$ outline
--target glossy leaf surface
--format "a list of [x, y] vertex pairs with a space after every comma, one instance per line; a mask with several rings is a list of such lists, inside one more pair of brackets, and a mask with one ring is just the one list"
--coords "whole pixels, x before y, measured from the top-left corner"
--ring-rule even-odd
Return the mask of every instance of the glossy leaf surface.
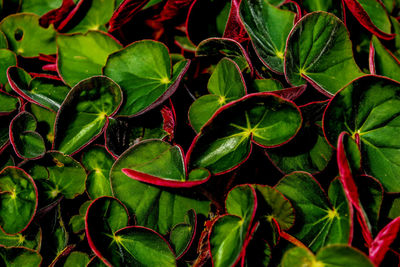
[[205, 168], [214, 174], [225, 172], [237, 166], [247, 158], [251, 150], [251, 145], [252, 141], [264, 147], [272, 147], [286, 142], [294, 136], [300, 127], [302, 119], [299, 111], [293, 103], [284, 100], [274, 95], [263, 93], [249, 95], [233, 102], [217, 111], [213, 117], [202, 129], [192, 144], [187, 157], [187, 161], [189, 165], [189, 169], [199, 168]]
[[347, 30], [342, 21], [333, 15], [325, 12], [313, 12], [303, 17], [295, 26], [292, 30], [288, 38], [285, 61], [285, 75], [288, 82], [295, 86], [303, 85], [307, 81], [323, 93], [329, 96], [334, 94], [345, 85], [354, 79], [363, 75], [361, 71], [354, 60], [351, 43]]
[[[387, 192], [400, 192], [400, 183], [397, 178], [400, 171], [400, 166], [397, 160], [398, 155], [397, 152], [399, 144], [394, 136], [397, 132], [397, 126], [400, 120], [398, 106], [400, 85], [396, 82], [383, 77], [367, 76], [359, 79], [350, 84], [338, 93], [331, 101], [325, 112], [324, 119], [324, 129], [327, 139], [331, 144], [335, 144], [340, 132], [345, 131], [354, 137], [357, 134], [360, 138], [364, 164], [366, 171], [380, 181]], [[353, 103], [359, 103], [356, 107]]]
[[377, 37], [373, 36], [371, 41], [372, 45], [370, 53], [372, 53], [370, 60], [372, 59], [372, 62], [370, 62], [370, 66], [373, 66], [371, 73], [388, 77], [397, 81], [400, 81], [400, 61], [388, 50], [382, 44]]
[[109, 78], [102, 76], [94, 76], [94, 77], [84, 80], [77, 84], [70, 92], [58, 112], [55, 124], [55, 139], [53, 145], [54, 148], [66, 154], [71, 154], [79, 150], [89, 143], [93, 141], [97, 136], [101, 134], [108, 120], [108, 116], [113, 115], [118, 109], [121, 104], [122, 98], [121, 88]]
[[176, 89], [189, 64], [189, 61], [181, 61], [174, 65], [173, 70], [171, 67], [171, 62], [168, 50], [163, 44], [155, 41], [147, 40], [136, 42], [113, 54], [108, 59], [106, 65], [103, 70], [104, 74], [112, 79], [121, 86], [124, 94], [124, 102], [118, 115], [123, 116], [132, 116], [141, 114], [167, 99]]

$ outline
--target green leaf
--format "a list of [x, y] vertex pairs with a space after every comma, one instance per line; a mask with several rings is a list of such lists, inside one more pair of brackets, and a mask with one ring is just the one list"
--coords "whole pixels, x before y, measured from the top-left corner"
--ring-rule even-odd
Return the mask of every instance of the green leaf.
[[319, 266], [334, 267], [332, 266], [343, 267], [351, 266], [358, 267], [370, 267], [374, 266], [372, 262], [368, 259], [368, 257], [358, 250], [354, 248], [347, 245], [331, 245], [325, 247], [318, 251], [316, 256], [304, 248], [297, 247], [293, 248], [286, 252], [282, 259], [281, 266], [284, 267], [290, 267], [311, 266], [315, 267]]
[[171, 191], [137, 181], [125, 175], [121, 170], [130, 164], [131, 158], [126, 157], [122, 154], [114, 164], [110, 172], [110, 179], [114, 195], [126, 205], [130, 212], [136, 216], [136, 220], [138, 225], [150, 228], [164, 235], [170, 231], [173, 226], [184, 221], [184, 218], [188, 210], [194, 209], [197, 214], [202, 214], [207, 216], [210, 202], [206, 200], [193, 191], [191, 191], [190, 196], [185, 196], [185, 191], [180, 192], [178, 191]]
[[54, 9], [56, 9], [60, 7], [63, 1], [61, 0], [23, 0], [21, 4], [21, 12], [35, 13], [36, 14], [40, 16], [41, 16], [50, 11]]
[[258, 0], [245, 0], [241, 2], [240, 9], [240, 15], [246, 29], [251, 39], [253, 46], [264, 65], [268, 67], [275, 72], [280, 73], [284, 73], [284, 61], [286, 40], [293, 26], [295, 17], [295, 13], [277, 8], [266, 1]]
[[326, 137], [330, 143], [336, 145], [336, 140], [341, 132], [345, 131], [351, 134], [354, 139], [357, 135], [360, 139], [361, 147], [363, 158], [363, 166], [366, 172], [379, 180], [387, 192], [400, 192], [400, 182], [398, 178], [400, 174], [400, 165], [398, 149], [400, 145], [397, 138], [393, 138], [397, 135], [400, 119], [400, 88], [400, 84], [396, 82], [383, 77], [367, 76], [356, 80], [339, 92], [331, 101], [325, 112], [323, 124]]
[[46, 151], [45, 144], [43, 139], [41, 135], [35, 131], [37, 127], [37, 123], [33, 115], [27, 112], [23, 111], [13, 118], [10, 124], [10, 136], [11, 142], [17, 155], [21, 158], [26, 159], [34, 159], [43, 156]]
[[71, 225], [71, 229], [74, 233], [78, 233], [84, 230], [85, 230], [85, 219], [87, 210], [92, 201], [86, 201], [80, 206], [79, 210], [79, 214], [72, 216], [69, 222], [70, 227]]
[[296, 214], [296, 222], [297, 228], [292, 230], [292, 234], [301, 241], [314, 252], [329, 244], [344, 244], [349, 242], [351, 221], [350, 215], [349, 206], [339, 180], [334, 180], [331, 184], [328, 191], [328, 198], [316, 180], [310, 174], [303, 172], [295, 172], [286, 176], [277, 184], [275, 188], [287, 197], [294, 207]]
[[109, 178], [109, 173], [114, 161], [113, 157], [109, 154], [105, 148], [100, 146], [93, 146], [84, 152], [81, 162], [89, 172], [86, 182], [86, 189], [90, 197], [93, 199], [103, 196], [112, 196], [111, 188]]
[[30, 249], [24, 248], [8, 248], [0, 247], [0, 265], [10, 267], [26, 266], [27, 267], [36, 267], [41, 265], [42, 261], [42, 256], [37, 252]]
[[284, 87], [280, 81], [273, 79], [256, 79], [254, 80], [253, 81], [252, 88], [253, 88], [255, 92], [271, 92], [280, 90], [284, 89]]
[[61, 104], [64, 100], [70, 89], [69, 87], [65, 86], [62, 82], [57, 80], [39, 77], [32, 79], [28, 73], [22, 69], [16, 66], [8, 69], [7, 73], [9, 82], [14, 91], [20, 95], [28, 101], [36, 104], [51, 110], [57, 112]]
[[89, 256], [86, 254], [78, 251], [74, 251], [70, 254], [69, 254], [63, 266], [67, 267], [86, 266], [89, 262]]
[[41, 245], [42, 233], [40, 227], [36, 225], [32, 224], [26, 229], [26, 230], [21, 233], [14, 235], [10, 235], [6, 234], [2, 231], [0, 231], [0, 244], [5, 247], [22, 247], [34, 250], [39, 250]]
[[121, 86], [124, 94], [124, 102], [118, 114], [121, 116], [132, 116], [141, 114], [154, 107], [164, 101], [174, 92], [187, 69], [189, 65], [189, 60], [181, 61], [175, 64], [172, 71], [171, 66], [171, 61], [167, 48], [164, 44], [150, 40], [142, 40], [134, 43], [109, 56], [103, 71], [105, 75], [111, 78]]
[[0, 62], [2, 62], [2, 64], [0, 66], [0, 83], [1, 85], [5, 85], [8, 82], [7, 77], [7, 70], [8, 68], [17, 64], [17, 58], [15, 53], [7, 49], [0, 49]]
[[46, 144], [50, 147], [54, 140], [54, 124], [56, 116], [56, 113], [47, 109], [44, 108], [38, 105], [32, 103], [28, 106], [30, 109], [30, 111], [34, 116], [36, 120], [38, 125], [37, 130], [37, 132], [43, 136]]
[[194, 236], [196, 232], [197, 224], [197, 218], [196, 214], [194, 210], [189, 210], [185, 216], [184, 222], [176, 225], [172, 228], [169, 237], [170, 243], [174, 250], [177, 258], [179, 258], [183, 256], [185, 252], [189, 249], [193, 241]]
[[323, 93], [330, 96], [354, 79], [364, 75], [355, 62], [353, 57], [352, 46], [348, 32], [343, 22], [332, 14], [324, 12], [314, 12], [305, 16], [295, 25], [288, 38], [285, 62], [285, 75], [288, 82], [296, 87], [305, 84], [307, 80], [315, 87]]
[[[77, 25], [71, 26], [73, 27], [66, 32], [71, 33], [85, 33], [90, 30], [106, 30], [104, 26], [111, 18], [114, 12], [115, 0], [97, 0], [93, 1], [81, 1], [88, 3], [84, 6], [82, 5], [80, 9], [73, 17], [78, 17], [84, 15]], [[63, 30], [70, 28], [67, 24]]]
[[70, 154], [75, 153], [91, 142], [102, 133], [109, 117], [115, 114], [121, 104], [122, 98], [122, 93], [120, 87], [109, 78], [102, 76], [95, 76], [82, 81], [72, 88], [70, 92], [60, 108], [58, 112], [55, 124], [55, 139], [53, 145], [54, 148], [66, 154]]
[[27, 228], [31, 222], [35, 214], [38, 204], [38, 194], [36, 186], [32, 178], [25, 172], [23, 170], [16, 167], [7, 167], [0, 172], [0, 206], [2, 207], [0, 210], [0, 224], [1, 230], [8, 234], [16, 234], [21, 232]]
[[317, 173], [323, 171], [328, 165], [334, 153], [332, 148], [325, 139], [321, 126], [322, 114], [326, 106], [326, 102], [315, 102], [301, 107], [301, 109], [304, 119], [302, 127], [297, 135], [288, 144], [275, 148], [266, 150], [268, 156], [277, 168], [282, 172], [286, 174], [296, 171], [305, 171], [311, 173]]
[[0, 92], [0, 101], [1, 105], [0, 110], [0, 116], [2, 115], [6, 115], [13, 112], [14, 111], [19, 107], [19, 99], [10, 95]]
[[241, 72], [237, 65], [231, 60], [227, 58], [223, 58], [217, 65], [208, 82], [208, 89], [211, 94], [203, 96], [197, 99], [191, 106], [188, 114], [190, 122], [195, 131], [199, 132], [201, 128], [212, 116], [219, 108], [226, 104], [243, 97], [246, 93], [246, 89]]
[[286, 142], [292, 138], [300, 128], [302, 119], [299, 110], [293, 103], [282, 99], [274, 95], [266, 93], [250, 94], [218, 110], [216, 115], [204, 126], [199, 134], [196, 138], [188, 152], [187, 159], [189, 169], [200, 168], [205, 168], [214, 174], [220, 173], [228, 171], [237, 166], [247, 158], [251, 149], [251, 141], [264, 147], [272, 147]]
[[56, 49], [55, 40], [56, 32], [52, 26], [46, 29], [39, 25], [39, 16], [34, 14], [24, 13], [19, 13], [7, 17], [2, 20], [0, 24], [0, 29], [5, 35], [8, 41], [9, 49], [13, 51], [18, 55], [25, 57], [34, 57], [39, 56], [40, 53], [45, 54], [56, 54]]
[[68, 199], [73, 199], [78, 195], [83, 193], [85, 189], [86, 172], [80, 163], [71, 157], [56, 151], [46, 152], [44, 157], [38, 160], [28, 162], [23, 166], [34, 179], [36, 182], [41, 183], [44, 187], [43, 183], [49, 186], [41, 192], [43, 194], [43, 198], [49, 198], [53, 200], [61, 193]]
[[62, 35], [58, 35], [56, 40], [58, 49], [58, 54], [57, 67], [60, 75], [65, 83], [71, 86], [75, 85], [83, 79], [96, 75], [100, 75], [109, 55], [121, 48], [121, 45], [114, 39], [105, 33], [98, 31], [90, 31], [85, 34]]
[[253, 220], [257, 204], [257, 200], [254, 188], [249, 185], [237, 186], [231, 191], [229, 193], [226, 200], [226, 209], [228, 214], [220, 217], [213, 224], [209, 237], [211, 258], [213, 262], [213, 266], [233, 266], [239, 260], [246, 241], [249, 235], [250, 227]]
[[341, 1], [329, 0], [303, 0], [302, 4], [304, 7], [308, 12], [321, 11], [329, 12], [334, 14], [338, 17], [342, 17], [343, 16], [342, 12], [342, 5]]
[[6, 49], [8, 48], [8, 44], [7, 39], [3, 32], [0, 31], [0, 49]]
[[373, 66], [374, 68], [371, 73], [388, 77], [400, 82], [400, 62], [390, 51], [386, 49], [376, 36], [373, 36], [371, 41], [372, 43], [372, 48], [373, 50], [369, 52], [373, 54], [373, 62], [370, 62], [370, 66]]

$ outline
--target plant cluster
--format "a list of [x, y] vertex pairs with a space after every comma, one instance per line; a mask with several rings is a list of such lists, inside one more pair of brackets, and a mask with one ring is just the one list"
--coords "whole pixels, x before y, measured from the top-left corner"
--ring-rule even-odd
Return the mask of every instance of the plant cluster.
[[393, 266], [400, 262], [400, 244], [397, 238], [400, 226], [400, 2], [395, 0], [20, 0], [2, 0], [0, 4], [0, 232], [0, 266], [283, 266]]

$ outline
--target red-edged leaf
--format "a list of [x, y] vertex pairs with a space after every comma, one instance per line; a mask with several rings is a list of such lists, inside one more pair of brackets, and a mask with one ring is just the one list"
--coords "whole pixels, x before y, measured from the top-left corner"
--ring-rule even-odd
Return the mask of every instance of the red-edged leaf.
[[[360, 3], [356, 0], [344, 0], [348, 8], [359, 22], [362, 25], [369, 31], [378, 37], [385, 40], [390, 40], [394, 38], [395, 34], [388, 33], [383, 31], [376, 26], [370, 16]], [[378, 4], [382, 5], [382, 8], [385, 9], [381, 1], [377, 0], [369, 0], [367, 1], [375, 2]]]
[[57, 29], [58, 31], [58, 27], [60, 24], [68, 15], [74, 8], [75, 4], [73, 0], [63, 0], [62, 6], [57, 9], [52, 10], [43, 15], [39, 20], [40, 25], [46, 28], [51, 24], [53, 24], [56, 30]]
[[163, 119], [163, 128], [165, 132], [169, 135], [168, 140], [170, 141], [174, 138], [175, 126], [176, 117], [174, 109], [172, 102], [170, 102], [171, 106], [172, 107], [168, 107], [166, 104], [161, 110], [161, 114]]
[[400, 217], [393, 220], [382, 229], [373, 241], [369, 249], [369, 257], [372, 262], [377, 266], [379, 266], [388, 250], [390, 246], [397, 236], [400, 229]]
[[149, 1], [150, 0], [124, 0], [117, 9], [114, 13], [109, 22], [109, 28], [108, 32], [111, 34], [121, 29], [122, 26], [131, 20], [134, 15], [142, 9], [142, 7], [146, 5]]
[[353, 179], [352, 171], [347, 158], [345, 149], [343, 141], [344, 137], [347, 133], [343, 131], [338, 138], [337, 153], [337, 162], [339, 170], [339, 179], [342, 184], [347, 198], [352, 205], [355, 209], [357, 214], [357, 218], [359, 222], [362, 229], [362, 233], [365, 240], [368, 246], [370, 246], [372, 241], [372, 236], [370, 226], [367, 219], [364, 211], [362, 207], [359, 199], [359, 195], [357, 187]]
[[173, 19], [175, 17], [185, 8], [189, 6], [193, 1], [194, 0], [168, 0], [166, 4], [164, 6], [162, 11], [159, 16], [157, 20], [161, 22]]
[[248, 39], [246, 32], [246, 30], [243, 24], [240, 19], [239, 10], [239, 8], [241, 0], [232, 0], [231, 4], [231, 8], [227, 23], [225, 29], [223, 36], [225, 38], [229, 38], [234, 40], [240, 43]]

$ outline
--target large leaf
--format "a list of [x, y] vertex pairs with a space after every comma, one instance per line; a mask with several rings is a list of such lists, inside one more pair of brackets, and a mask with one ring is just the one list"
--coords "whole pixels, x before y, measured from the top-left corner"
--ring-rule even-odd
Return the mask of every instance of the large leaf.
[[113, 157], [108, 153], [104, 147], [97, 146], [93, 146], [84, 152], [81, 162], [89, 172], [86, 182], [86, 189], [90, 197], [93, 199], [103, 196], [112, 196], [111, 188], [109, 178], [109, 173], [114, 161]]
[[120, 87], [109, 78], [102, 76], [95, 76], [82, 81], [72, 88], [59, 110], [57, 116], [55, 123], [55, 139], [53, 145], [54, 148], [66, 154], [70, 154], [75, 153], [91, 142], [102, 133], [108, 121], [108, 117], [113, 115], [117, 111], [121, 104], [122, 100], [122, 93]]
[[205, 168], [214, 174], [219, 174], [230, 170], [236, 167], [245, 160], [249, 155], [253, 142], [264, 147], [273, 147], [284, 143], [290, 140], [297, 132], [301, 125], [302, 119], [298, 107], [291, 102], [282, 99], [273, 94], [265, 93], [257, 93], [248, 95], [221, 108], [217, 112], [213, 117], [202, 129], [193, 142], [186, 157], [186, 161], [189, 169], [201, 168]]
[[170, 191], [149, 184], [145, 184], [128, 177], [120, 170], [130, 165], [131, 157], [124, 157], [123, 153], [114, 164], [110, 172], [110, 177], [112, 188], [114, 195], [125, 204], [132, 214], [135, 214], [138, 225], [144, 226], [153, 229], [162, 234], [169, 232], [173, 226], [184, 221], [184, 218], [188, 210], [194, 209], [197, 214], [208, 215], [209, 207], [210, 202], [205, 200], [199, 196], [196, 192], [192, 190], [189, 196], [187, 191]]
[[325, 247], [318, 251], [318, 252], [315, 256], [309, 251], [304, 248], [297, 247], [293, 248], [286, 252], [282, 259], [281, 266], [284, 267], [315, 266], [323, 266], [332, 267], [330, 266], [343, 267], [351, 266], [358, 267], [373, 267], [374, 265], [367, 257], [367, 256], [358, 250], [352, 247], [345, 245], [331, 245]]
[[208, 89], [211, 94], [202, 96], [192, 103], [188, 114], [190, 122], [195, 131], [199, 132], [201, 128], [213, 115], [219, 108], [226, 104], [243, 97], [246, 93], [246, 89], [242, 75], [236, 64], [228, 58], [223, 58], [217, 65], [208, 82]]
[[226, 200], [226, 209], [228, 214], [220, 217], [213, 224], [209, 237], [210, 250], [213, 266], [232, 266], [240, 260], [240, 258], [244, 252], [246, 240], [249, 238], [249, 232], [257, 207], [257, 200], [256, 193], [253, 187], [249, 185], [237, 186], [231, 191], [229, 193]]
[[35, 131], [37, 127], [37, 123], [33, 115], [27, 112], [23, 111], [13, 118], [10, 124], [10, 140], [16, 153], [18, 157], [25, 159], [34, 159], [43, 156], [46, 150], [44, 141], [41, 135]]
[[127, 164], [122, 166], [122, 172], [128, 176], [136, 180], [156, 185], [171, 187], [192, 187], [206, 182], [210, 175], [208, 171], [203, 169], [196, 169], [187, 176], [184, 161], [183, 152], [181, 148], [177, 146], [171, 146], [170, 144], [160, 140], [155, 139], [145, 140], [133, 146], [121, 155], [118, 160], [123, 161]]
[[304, 84], [308, 81], [317, 89], [328, 96], [332, 95], [345, 85], [354, 79], [363, 75], [356, 63], [353, 57], [352, 47], [348, 32], [343, 22], [332, 14], [324, 12], [313, 12], [303, 17], [295, 26], [289, 35], [286, 49], [285, 68], [285, 75], [288, 82], [294, 86], [298, 86]]
[[85, 34], [61, 35], [57, 36], [58, 57], [57, 66], [59, 73], [65, 83], [71, 86], [75, 85], [80, 81], [95, 75], [100, 75], [109, 55], [121, 48], [121, 46], [117, 41], [107, 34], [97, 31], [90, 31]]
[[11, 67], [7, 70], [8, 81], [13, 90], [27, 100], [41, 106], [51, 110], [57, 112], [61, 104], [64, 100], [69, 91], [69, 88], [59, 81], [53, 79], [43, 78], [39, 77], [32, 79], [28, 73], [22, 69], [15, 66]]
[[21, 232], [27, 228], [31, 222], [35, 214], [38, 204], [38, 194], [36, 186], [31, 176], [22, 170], [16, 167], [7, 167], [0, 172], [0, 205], [2, 208], [0, 211], [0, 224], [1, 230], [8, 234], [16, 234]]
[[103, 70], [104, 74], [111, 78], [121, 86], [124, 94], [124, 102], [118, 115], [123, 116], [132, 116], [141, 114], [161, 103], [172, 95], [178, 86], [189, 65], [189, 61], [185, 60], [177, 63], [171, 69], [171, 60], [166, 46], [161, 43], [150, 40], [145, 40], [136, 42], [109, 56], [106, 65]]
[[395, 34], [391, 34], [391, 23], [387, 12], [384, 6], [381, 1], [377, 0], [344, 0], [344, 1], [349, 9], [360, 23], [368, 30], [372, 33], [380, 38], [385, 39], [393, 39]]
[[400, 182], [398, 178], [400, 174], [400, 165], [398, 149], [400, 145], [396, 137], [400, 121], [400, 100], [399, 96], [400, 84], [394, 81], [383, 77], [367, 76], [356, 80], [341, 90], [330, 102], [325, 112], [323, 122], [325, 135], [330, 144], [335, 145], [340, 133], [344, 131], [348, 132], [354, 138], [360, 138], [361, 148], [363, 156], [364, 167], [367, 173], [378, 179], [382, 184], [385, 190], [389, 192], [400, 192]]
[[[39, 25], [39, 16], [34, 14], [24, 13], [20, 13], [10, 16], [9, 16], [2, 20], [0, 24], [0, 30], [4, 33], [7, 38], [9, 49], [13, 51], [18, 55], [26, 57], [34, 57], [39, 56], [40, 53], [45, 54], [52, 54], [56, 53], [55, 37], [56, 33], [52, 25], [46, 29]], [[40, 36], [40, 38], [36, 37]]]
[[296, 172], [284, 177], [275, 188], [287, 197], [291, 202], [294, 207], [296, 215], [296, 223], [297, 227], [292, 229], [291, 233], [314, 252], [327, 245], [332, 244], [344, 244], [348, 243], [351, 237], [350, 229], [351, 225], [351, 219], [348, 202], [339, 181], [335, 179], [331, 184], [328, 193], [328, 198], [316, 180], [310, 174], [303, 172]]
[[251, 39], [253, 46], [263, 63], [272, 70], [279, 73], [284, 73], [284, 68], [283, 64], [285, 52], [286, 40], [293, 26], [295, 17], [295, 13], [277, 8], [266, 1], [258, 0], [242, 0], [240, 7], [240, 12], [241, 18]]

